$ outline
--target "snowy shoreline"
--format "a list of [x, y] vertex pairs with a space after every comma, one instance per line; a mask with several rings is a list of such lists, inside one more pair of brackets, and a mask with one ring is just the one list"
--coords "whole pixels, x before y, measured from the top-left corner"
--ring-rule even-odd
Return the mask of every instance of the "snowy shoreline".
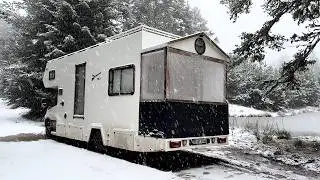
[[293, 116], [306, 113], [320, 112], [320, 107], [312, 107], [308, 106], [303, 108], [297, 109], [287, 109], [282, 111], [276, 112], [271, 112], [260, 110], [250, 107], [246, 107], [239, 105], [233, 104], [229, 104], [229, 116], [232, 117], [280, 117]]

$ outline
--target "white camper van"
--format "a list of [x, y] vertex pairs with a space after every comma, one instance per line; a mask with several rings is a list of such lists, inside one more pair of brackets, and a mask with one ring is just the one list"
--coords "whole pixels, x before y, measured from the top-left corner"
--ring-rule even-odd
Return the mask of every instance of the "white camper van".
[[85, 142], [95, 147], [103, 147], [107, 146], [131, 151], [142, 152], [172, 151], [195, 147], [205, 146], [224, 145], [228, 143], [229, 126], [228, 121], [228, 106], [226, 102], [226, 69], [230, 58], [204, 33], [199, 33], [184, 37], [179, 36], [142, 25], [130, 30], [111, 37], [104, 42], [50, 61], [47, 63], [43, 78], [44, 87], [56, 90], [57, 96], [56, 105], [48, 109], [45, 116], [46, 134]]

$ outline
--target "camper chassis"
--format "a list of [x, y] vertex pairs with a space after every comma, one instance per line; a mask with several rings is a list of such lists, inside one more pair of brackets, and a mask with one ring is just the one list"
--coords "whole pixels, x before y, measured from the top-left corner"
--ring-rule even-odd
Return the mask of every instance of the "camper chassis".
[[[165, 99], [160, 101], [140, 101], [139, 106], [139, 132], [134, 132], [121, 129], [114, 129], [113, 134], [124, 134], [131, 137], [133, 143], [139, 144], [135, 149], [124, 146], [111, 146], [107, 143], [112, 135], [111, 133], [104, 129], [103, 125], [95, 123], [90, 125], [88, 139], [78, 141], [86, 144], [85, 146], [89, 149], [99, 152], [103, 152], [108, 147], [113, 147], [136, 152], [165, 152], [212, 146], [227, 145], [228, 143], [229, 126], [228, 119], [228, 107], [227, 103], [220, 103], [212, 102], [212, 103], [197, 101], [197, 102], [182, 100]], [[49, 138], [54, 137], [58, 137], [55, 132], [56, 128], [56, 121], [49, 118], [50, 113], [49, 109], [45, 120], [46, 134]], [[140, 53], [142, 55], [163, 50], [165, 54], [169, 51], [190, 56], [199, 56], [196, 54], [169, 47], [163, 47]], [[206, 126], [210, 127], [206, 132], [192, 128], [193, 121], [198, 121], [200, 116], [201, 118], [206, 121]], [[179, 124], [190, 125], [189, 127], [172, 127], [173, 121], [178, 120], [186, 122]], [[222, 63], [221, 60], [210, 57], [202, 56], [204, 59], [216, 62]], [[166, 137], [162, 134], [158, 134], [160, 128], [161, 133], [166, 132]], [[166, 124], [158, 124], [153, 122], [166, 122]], [[169, 132], [174, 128], [178, 133]], [[165, 56], [165, 65], [167, 61], [167, 55]], [[165, 77], [168, 73], [165, 67]], [[158, 132], [153, 132], [154, 128], [158, 130]], [[167, 93], [165, 87], [164, 94]], [[158, 113], [160, 108], [162, 113]], [[212, 122], [214, 124], [208, 124], [208, 122]], [[205, 134], [209, 134], [210, 135], [202, 136]], [[210, 121], [210, 119], [214, 119], [214, 121]], [[172, 122], [171, 126], [168, 122]], [[180, 132], [183, 128], [184, 132]], [[201, 113], [199, 115], [199, 109]], [[198, 128], [204, 128], [202, 126]]]
[[[217, 46], [210, 39], [206, 34], [200, 33], [183, 38], [178, 38], [159, 31], [143, 26], [124, 33], [123, 37], [117, 36], [110, 42], [88, 48], [52, 61], [48, 63], [43, 77], [45, 86], [49, 88], [56, 88], [58, 95], [57, 105], [48, 109], [45, 118], [46, 136], [64, 138], [84, 143], [92, 150], [103, 151], [108, 147], [121, 149], [134, 152], [167, 152], [195, 148], [211, 146], [227, 145], [229, 132], [228, 113], [228, 106], [225, 100], [226, 69], [229, 57]], [[197, 90], [192, 91], [207, 99], [185, 99], [181, 96], [175, 97], [176, 90], [172, 84], [180, 81], [172, 81], [172, 78], [180, 76], [174, 74], [172, 59], [177, 57], [194, 58], [207, 64], [202, 65], [203, 73], [212, 72], [209, 68], [205, 69], [208, 64], [211, 68], [217, 66], [216, 79], [224, 85], [219, 86], [218, 91], [224, 92], [214, 96], [215, 100], [206, 100], [211, 97], [206, 89], [207, 96]], [[159, 57], [152, 54], [159, 52], [163, 58], [162, 84], [162, 90], [149, 96], [151, 92], [145, 92], [144, 78], [150, 76], [143, 74], [147, 69], [143, 66], [143, 62], [153, 61]], [[87, 57], [94, 58], [101, 58], [100, 53], [112, 53], [115, 46], [120, 47], [127, 44], [127, 54], [120, 52], [115, 57], [122, 55], [121, 58], [128, 57], [137, 59], [131, 62], [127, 61], [121, 62], [115, 61], [110, 64], [104, 64], [102, 68], [89, 61]], [[128, 68], [133, 69], [133, 90], [126, 92], [114, 92], [109, 88], [114, 86], [114, 73], [121, 73]], [[132, 39], [141, 38], [145, 32], [155, 37], [162, 36], [159, 41], [163, 41], [163, 37], [169, 37], [176, 40], [166, 40], [158, 45], [154, 45], [135, 50], [137, 41]], [[83, 74], [83, 92], [77, 92], [73, 89], [77, 82], [68, 84], [67, 79], [74, 76], [66, 73], [79, 71], [69, 69], [74, 67], [84, 67]], [[200, 54], [187, 49], [190, 43], [193, 47], [193, 39], [202, 39], [212, 50], [205, 51]], [[81, 109], [72, 104], [76, 100], [77, 93], [84, 96], [82, 101], [89, 102]], [[102, 91], [101, 97], [96, 95], [100, 87], [109, 87], [108, 92]], [[65, 69], [60, 71], [65, 76], [59, 77], [59, 68]], [[51, 77], [53, 69], [58, 71]], [[70, 81], [77, 81], [78, 75]], [[207, 84], [203, 84], [197, 88], [203, 88]], [[118, 119], [118, 117], [125, 117], [131, 119]], [[127, 112], [132, 116], [124, 116]], [[220, 57], [215, 57], [215, 53], [219, 54]], [[87, 74], [87, 66], [90, 67]], [[96, 120], [97, 117], [104, 120]], [[150, 54], [151, 60], [147, 59]], [[65, 83], [61, 86], [59, 82]], [[125, 106], [127, 101], [129, 106]], [[124, 121], [128, 121], [127, 126]], [[181, 45], [185, 40], [185, 44]], [[115, 41], [116, 45], [112, 45]]]
[[51, 123], [55, 124], [55, 122], [49, 119], [44, 120], [45, 124], [45, 132], [46, 138], [56, 140], [68, 144], [74, 145], [78, 147], [85, 148], [89, 150], [101, 153], [117, 151], [121, 153], [134, 152], [147, 153], [162, 152], [166, 152], [186, 150], [192, 148], [203, 148], [213, 146], [219, 146], [228, 145], [228, 135], [208, 136], [203, 137], [183, 138], [172, 138], [168, 139], [146, 136], [136, 136], [136, 141], [140, 142], [141, 148], [132, 150], [132, 149], [121, 148], [112, 146], [105, 145], [103, 138], [103, 134], [100, 128], [92, 128], [90, 132], [90, 137], [88, 141], [78, 140], [61, 136], [57, 136]]

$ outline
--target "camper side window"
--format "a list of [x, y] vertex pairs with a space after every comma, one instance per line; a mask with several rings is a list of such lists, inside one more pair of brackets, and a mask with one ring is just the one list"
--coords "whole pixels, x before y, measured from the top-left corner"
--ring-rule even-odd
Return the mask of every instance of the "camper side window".
[[109, 81], [108, 92], [109, 96], [126, 95], [133, 95], [134, 93], [134, 75], [135, 69], [134, 65], [127, 65], [129, 66], [124, 66], [110, 69], [109, 72]]
[[55, 78], [55, 70], [51, 70], [50, 72], [49, 70], [49, 80], [54, 80]]

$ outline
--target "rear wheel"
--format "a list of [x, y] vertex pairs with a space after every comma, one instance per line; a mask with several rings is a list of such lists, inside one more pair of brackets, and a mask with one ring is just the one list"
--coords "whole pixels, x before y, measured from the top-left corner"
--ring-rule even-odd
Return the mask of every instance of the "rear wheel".
[[105, 149], [106, 150], [103, 144], [102, 136], [101, 135], [101, 131], [99, 130], [93, 129], [91, 132], [89, 141], [88, 145], [88, 149], [93, 151], [101, 153], [105, 153]]

